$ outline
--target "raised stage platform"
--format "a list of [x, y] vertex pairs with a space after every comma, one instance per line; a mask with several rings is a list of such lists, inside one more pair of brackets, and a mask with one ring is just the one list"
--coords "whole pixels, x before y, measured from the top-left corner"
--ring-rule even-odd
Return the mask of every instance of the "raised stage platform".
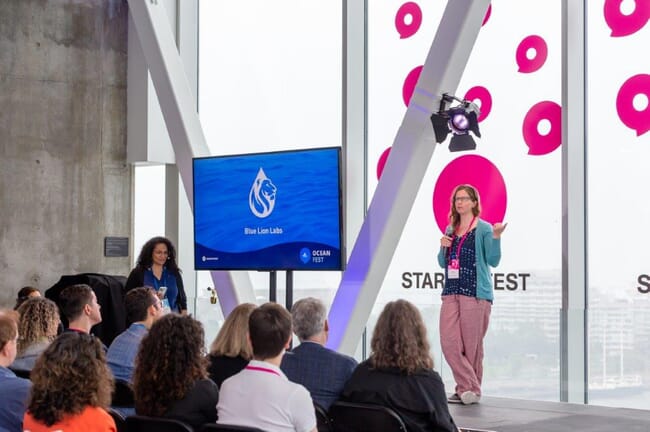
[[[467, 406], [453, 404], [449, 405], [450, 411], [457, 425], [462, 428], [470, 428], [483, 429], [501, 432], [570, 432], [582, 431], [589, 432], [650, 432], [650, 411], [553, 402], [532, 401], [491, 397], [483, 397], [479, 404]], [[647, 406], [650, 410], [650, 399]]]

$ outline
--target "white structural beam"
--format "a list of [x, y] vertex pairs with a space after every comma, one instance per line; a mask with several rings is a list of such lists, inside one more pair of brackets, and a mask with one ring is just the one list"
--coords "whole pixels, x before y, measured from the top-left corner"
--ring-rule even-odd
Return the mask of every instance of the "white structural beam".
[[430, 119], [431, 113], [437, 110], [442, 93], [455, 94], [459, 82], [477, 37], [490, 0], [449, 0], [422, 70], [419, 80], [393, 144], [392, 149], [350, 257], [347, 268], [344, 273], [330, 312], [330, 322], [344, 324], [331, 327], [328, 345], [339, 350], [350, 354], [354, 352], [381, 286], [436, 145]]
[[560, 401], [576, 403], [587, 403], [588, 362], [587, 351], [587, 266], [586, 172], [586, 107], [585, 86], [586, 61], [585, 42], [586, 0], [562, 0], [562, 187], [562, 290], [560, 366]]
[[[191, 205], [193, 205], [192, 158], [210, 155], [196, 109], [196, 100], [189, 85], [167, 14], [162, 3], [157, 0], [128, 0], [129, 6], [134, 25], [146, 60], [157, 95], [174, 152], [176, 164], [178, 168], [185, 192]], [[240, 302], [255, 302], [253, 289], [247, 274], [239, 274], [227, 272], [212, 272], [212, 277], [220, 296], [223, 311], [225, 316]]]

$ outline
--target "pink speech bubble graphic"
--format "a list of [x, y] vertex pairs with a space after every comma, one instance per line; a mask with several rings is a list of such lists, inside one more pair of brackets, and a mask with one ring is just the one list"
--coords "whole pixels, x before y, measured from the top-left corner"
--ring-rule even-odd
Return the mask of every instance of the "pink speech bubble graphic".
[[[519, 67], [518, 71], [522, 73], [531, 73], [540, 69], [544, 64], [547, 58], [548, 52], [547, 44], [543, 38], [537, 35], [530, 35], [521, 41], [516, 51], [516, 61]], [[527, 54], [530, 49], [535, 50], [535, 56], [529, 59]]]
[[[416, 2], [406, 2], [398, 10], [395, 17], [395, 26], [397, 31], [400, 36], [400, 39], [404, 39], [414, 35], [419, 30], [422, 20], [422, 11]], [[409, 23], [406, 22], [407, 15], [411, 18]]]
[[483, 20], [482, 25], [483, 26], [487, 23], [491, 15], [492, 7], [491, 2], [487, 10]]
[[480, 102], [479, 106], [481, 114], [478, 116], [477, 121], [481, 122], [490, 114], [492, 106], [492, 98], [490, 93], [485, 87], [479, 86], [475, 86], [467, 91], [464, 97], [465, 100], [474, 101], [479, 100]]
[[[561, 108], [557, 103], [549, 101], [543, 101], [534, 105], [527, 113], [524, 119], [522, 130], [524, 140], [529, 148], [528, 155], [542, 155], [549, 154], [560, 146], [562, 137], [561, 120]], [[538, 130], [539, 123], [543, 120], [547, 120], [551, 124], [550, 131], [546, 134], [541, 134]]]
[[422, 70], [423, 66], [418, 66], [410, 71], [405, 80], [403, 86], [402, 93], [404, 104], [408, 107], [411, 98], [420, 75]]
[[604, 6], [604, 17], [607, 24], [612, 31], [611, 36], [616, 37], [628, 36], [635, 33], [645, 26], [650, 18], [650, 0], [635, 0], [635, 8], [633, 12], [628, 15], [624, 14], [621, 10], [621, 5], [624, 0], [606, 0]]
[[481, 218], [493, 224], [498, 222], [502, 222], [505, 215], [507, 204], [507, 192], [504, 179], [497, 167], [490, 161], [482, 156], [474, 155], [466, 155], [453, 160], [442, 170], [435, 184], [433, 195], [433, 209], [435, 220], [442, 234], [449, 223], [450, 200], [451, 195], [456, 186], [463, 184], [469, 184], [475, 187], [479, 193], [481, 206]]
[[638, 74], [626, 80], [619, 90], [616, 101], [616, 108], [620, 119], [626, 126], [636, 131], [637, 137], [650, 130], [650, 103], [641, 111], [636, 110], [633, 104], [634, 97], [643, 93], [650, 102], [650, 75], [644, 74]]
[[389, 155], [392, 147], [387, 147], [381, 155], [378, 161], [376, 170], [377, 180], [379, 180], [383, 171], [385, 165]]

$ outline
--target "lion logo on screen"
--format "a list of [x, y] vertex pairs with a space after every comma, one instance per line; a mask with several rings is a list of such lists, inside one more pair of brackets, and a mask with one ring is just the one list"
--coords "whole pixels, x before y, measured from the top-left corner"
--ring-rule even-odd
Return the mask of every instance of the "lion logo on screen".
[[267, 218], [272, 212], [275, 205], [277, 188], [266, 175], [262, 168], [260, 168], [251, 188], [249, 195], [249, 206], [252, 213], [259, 218]]

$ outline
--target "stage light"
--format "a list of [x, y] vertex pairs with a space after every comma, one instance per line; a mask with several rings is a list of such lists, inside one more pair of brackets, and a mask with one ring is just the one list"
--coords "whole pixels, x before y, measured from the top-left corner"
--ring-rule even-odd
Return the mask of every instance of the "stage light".
[[[472, 150], [476, 148], [476, 144], [469, 132], [481, 138], [477, 119], [480, 114], [480, 110], [475, 103], [446, 94], [442, 94], [439, 111], [431, 115], [431, 119], [437, 144], [442, 143], [451, 131], [452, 137], [450, 141], [449, 148], [451, 152]], [[448, 106], [455, 101], [459, 104], [453, 107]]]

